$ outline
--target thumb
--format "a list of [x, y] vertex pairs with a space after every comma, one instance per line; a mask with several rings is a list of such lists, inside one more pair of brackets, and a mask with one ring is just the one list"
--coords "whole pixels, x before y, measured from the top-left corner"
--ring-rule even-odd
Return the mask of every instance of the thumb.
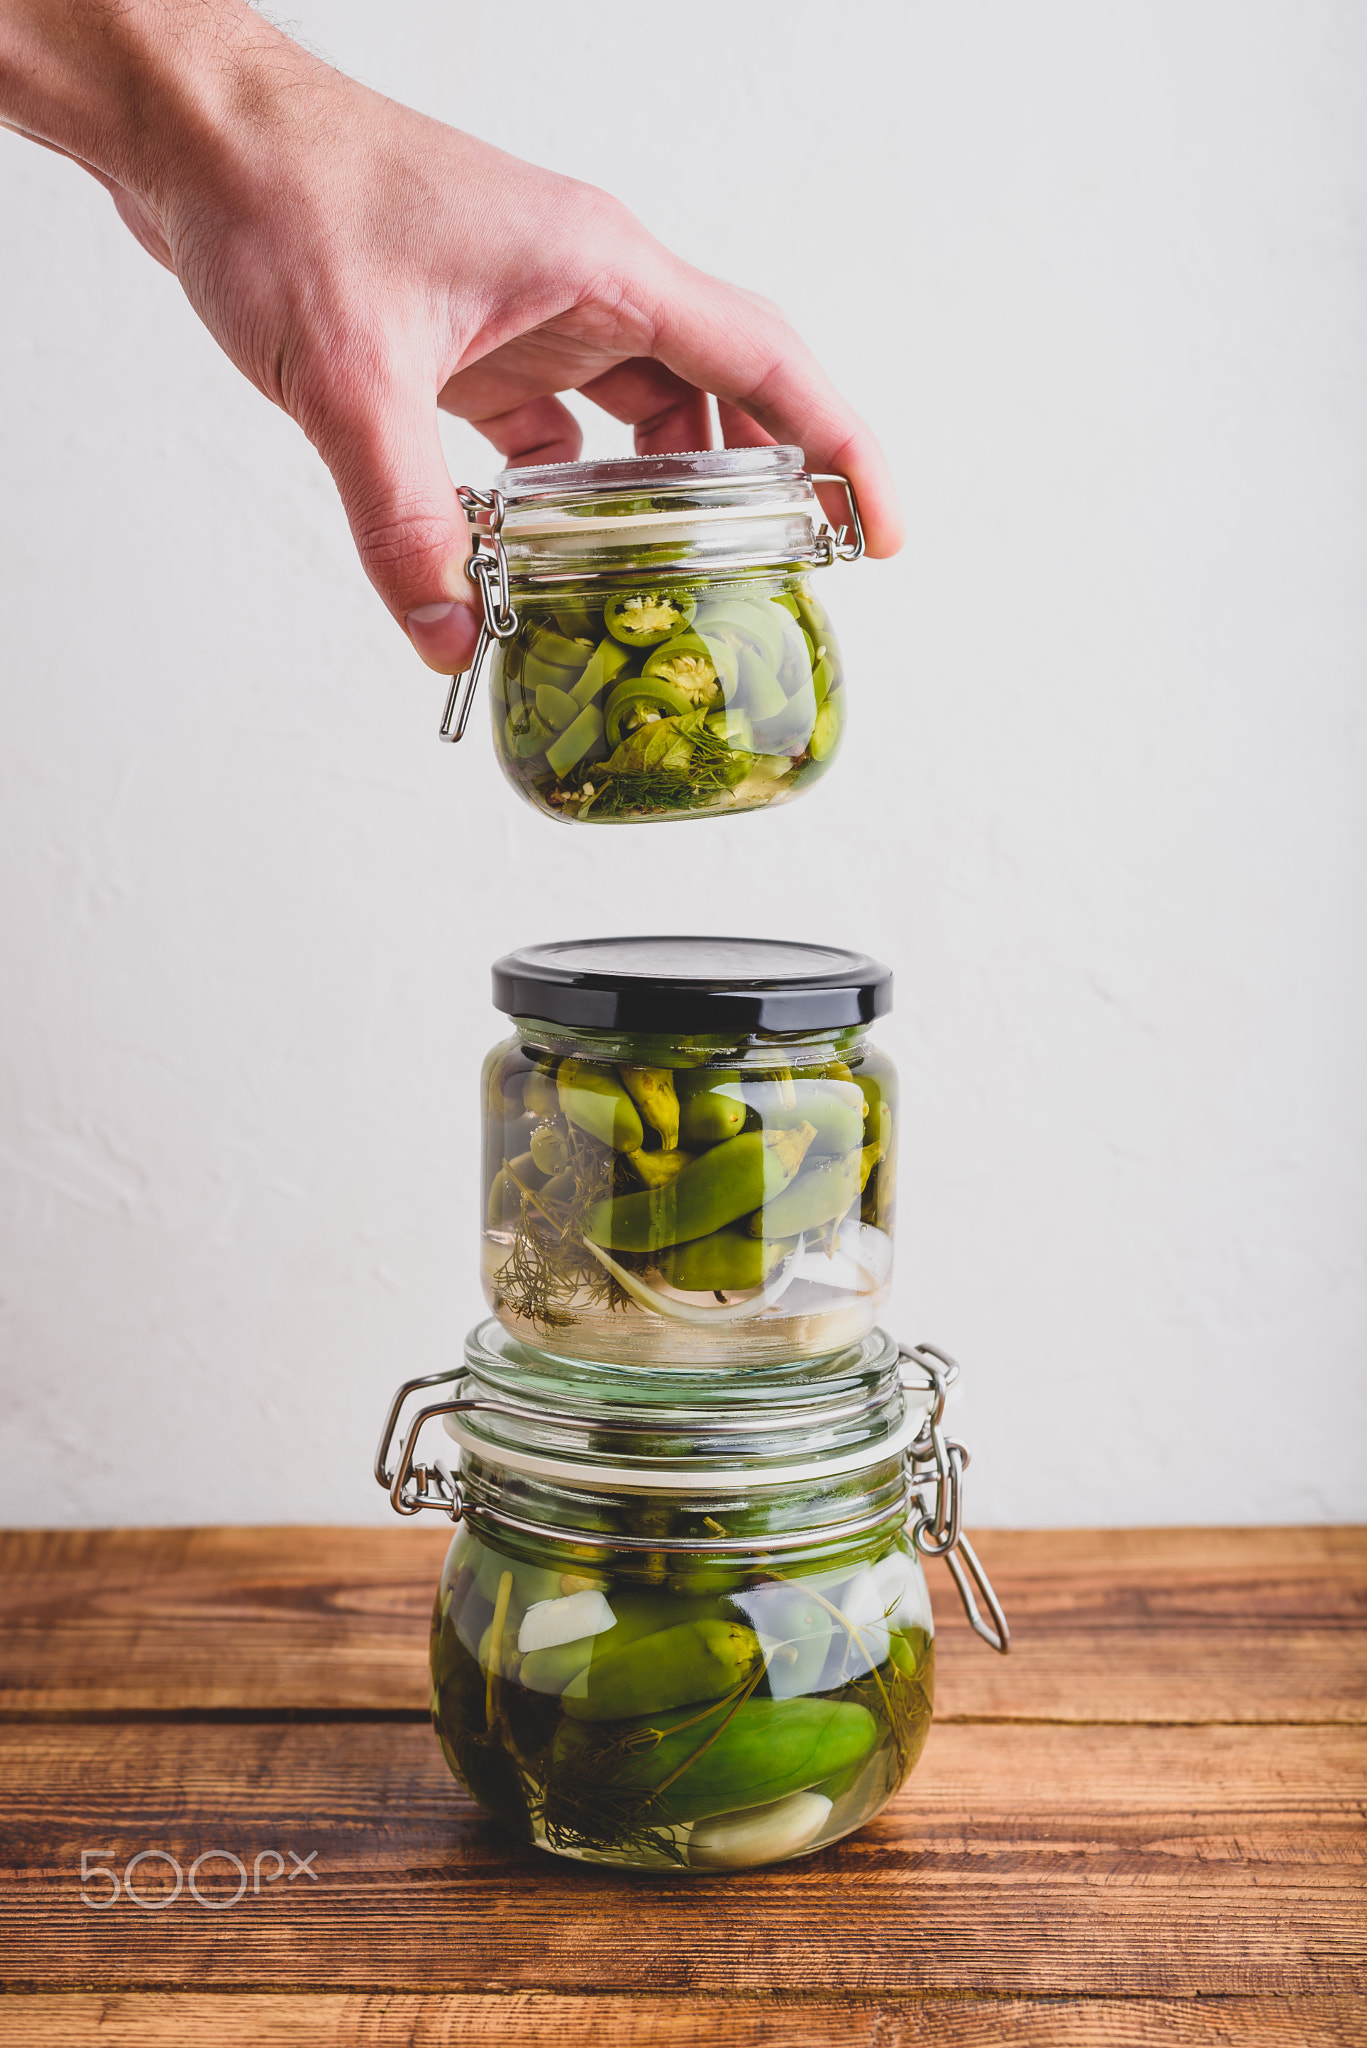
[[464, 570], [470, 551], [468, 527], [448, 471], [437, 428], [435, 399], [416, 404], [412, 393], [370, 407], [363, 418], [329, 419], [313, 437], [337, 485], [360, 558], [369, 578], [425, 663], [440, 674], [455, 674], [469, 667], [478, 633], [478, 597]]

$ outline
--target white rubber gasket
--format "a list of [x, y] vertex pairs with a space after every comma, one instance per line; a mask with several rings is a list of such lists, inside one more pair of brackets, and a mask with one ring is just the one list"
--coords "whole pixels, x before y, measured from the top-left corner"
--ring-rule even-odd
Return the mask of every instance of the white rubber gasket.
[[506, 545], [522, 538], [614, 531], [655, 526], [695, 524], [706, 525], [720, 522], [762, 518], [804, 518], [812, 520], [822, 517], [821, 505], [814, 495], [810, 498], [783, 504], [705, 508], [693, 506], [669, 510], [590, 518], [568, 512], [525, 519], [510, 509], [505, 515], [502, 533]]
[[929, 1390], [922, 1404], [909, 1389], [906, 1410], [899, 1426], [883, 1440], [818, 1462], [780, 1463], [757, 1471], [753, 1466], [662, 1470], [624, 1465], [605, 1466], [546, 1456], [523, 1448], [497, 1443], [462, 1426], [463, 1417], [444, 1416], [443, 1427], [463, 1451], [522, 1476], [566, 1483], [594, 1491], [693, 1493], [743, 1492], [842, 1476], [876, 1465], [905, 1451], [921, 1430], [934, 1398]]

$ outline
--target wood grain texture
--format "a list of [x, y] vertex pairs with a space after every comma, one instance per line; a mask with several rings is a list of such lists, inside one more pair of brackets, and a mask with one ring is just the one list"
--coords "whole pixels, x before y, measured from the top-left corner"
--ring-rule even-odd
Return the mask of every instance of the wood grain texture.
[[[449, 1529], [445, 1523], [388, 1529], [273, 1529], [0, 1534], [0, 1713], [360, 1711], [421, 1714], [426, 1706], [425, 1627]], [[941, 1637], [939, 1718], [1300, 1723], [1367, 1721], [1367, 1531], [1335, 1528], [1284, 1529], [984, 1532], [977, 1542], [1012, 1620], [1016, 1646], [1006, 1660], [989, 1654], [970, 1637], [942, 1569], [930, 1573]]]
[[275, 1528], [0, 1533], [0, 1712], [368, 1710], [425, 1712], [428, 1690], [425, 1669], [428, 1617], [451, 1530], [445, 1524], [371, 1529]]
[[[784, 1868], [699, 1881], [622, 1877], [514, 1845], [455, 1790], [427, 1729], [407, 1723], [107, 1726], [37, 1722], [0, 1729], [0, 1769], [12, 1874], [0, 1889], [0, 1952], [14, 1988], [426, 1991], [781, 1995], [876, 2000], [968, 1993], [988, 1996], [1348, 1997], [1363, 1983], [1367, 1954], [1362, 1736], [1349, 1728], [939, 1727], [909, 1789], [855, 1838]], [[208, 1846], [229, 1847], [249, 1866], [261, 1850], [317, 1851], [317, 1879], [280, 1880], [222, 1913], [182, 1896], [162, 1913], [123, 1900], [104, 1913], [81, 1904], [81, 1849], [109, 1850], [116, 1868], [143, 1847], [165, 1847], [187, 1865]], [[157, 1897], [156, 1872], [144, 1869], [145, 1896]]]
[[1171, 1999], [927, 1999], [915, 2002], [842, 1999], [630, 1998], [533, 1992], [486, 1996], [244, 1994], [233, 1998], [186, 1993], [20, 1995], [0, 2000], [0, 2048], [169, 2048], [206, 2040], [218, 2048], [553, 2048], [792, 2048], [1092, 2048], [1357, 2048], [1367, 2041], [1367, 2002], [1354, 1997]]

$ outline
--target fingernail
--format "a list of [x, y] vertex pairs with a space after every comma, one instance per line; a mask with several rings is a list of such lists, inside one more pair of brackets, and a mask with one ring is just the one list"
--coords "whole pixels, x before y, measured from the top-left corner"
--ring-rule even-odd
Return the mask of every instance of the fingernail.
[[406, 616], [405, 624], [415, 649], [426, 664], [442, 674], [458, 673], [470, 664], [478, 634], [478, 625], [472, 606], [459, 601], [444, 601], [417, 607]]

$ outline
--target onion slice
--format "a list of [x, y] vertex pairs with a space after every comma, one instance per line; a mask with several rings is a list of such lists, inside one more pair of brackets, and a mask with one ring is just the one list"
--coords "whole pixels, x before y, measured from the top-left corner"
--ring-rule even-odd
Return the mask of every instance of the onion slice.
[[604, 1250], [586, 1237], [583, 1241], [585, 1247], [604, 1267], [639, 1306], [662, 1317], [697, 1327], [744, 1322], [758, 1316], [780, 1298], [794, 1279], [804, 1240], [800, 1238], [798, 1244], [782, 1263], [775, 1275], [759, 1293], [741, 1302], [722, 1304], [709, 1308], [674, 1300], [660, 1293], [618, 1263]]

